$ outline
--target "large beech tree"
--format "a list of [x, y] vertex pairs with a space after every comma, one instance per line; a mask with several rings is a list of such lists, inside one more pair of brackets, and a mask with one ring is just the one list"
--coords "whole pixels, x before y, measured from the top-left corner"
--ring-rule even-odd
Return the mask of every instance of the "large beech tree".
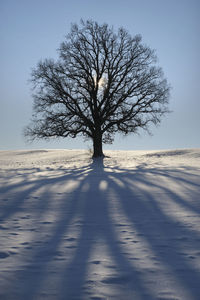
[[91, 20], [85, 22], [81, 21], [80, 25], [73, 24], [69, 33], [59, 49], [59, 59], [56, 61], [49, 59], [39, 62], [37, 66], [32, 73], [32, 79], [34, 91], [33, 121], [25, 130], [25, 135], [32, 139], [36, 138], [69, 137], [74, 138], [81, 135], [92, 140], [93, 144], [93, 157], [103, 157], [102, 143], [112, 143], [116, 131], [124, 134], [135, 133], [141, 128], [148, 130], [151, 123], [156, 124], [160, 122], [162, 115], [168, 111], [169, 87], [160, 68], [156, 66], [156, 57], [154, 51], [142, 43], [140, 35], [131, 36], [125, 29], [121, 28], [116, 32], [106, 24], [101, 25]]

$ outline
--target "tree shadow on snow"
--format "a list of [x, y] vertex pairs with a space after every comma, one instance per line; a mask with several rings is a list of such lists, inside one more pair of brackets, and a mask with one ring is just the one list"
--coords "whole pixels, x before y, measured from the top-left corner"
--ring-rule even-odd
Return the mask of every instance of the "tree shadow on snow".
[[[104, 166], [103, 160], [93, 160], [89, 166], [68, 170], [63, 170], [62, 174], [31, 180], [24, 176], [24, 180], [10, 186], [9, 192], [13, 195], [9, 205], [5, 205], [0, 218], [3, 227], [9, 219], [21, 219], [24, 211], [27, 215], [27, 228], [19, 228], [19, 233], [25, 231], [24, 242], [25, 248], [19, 248], [23, 253], [24, 260], [20, 261], [9, 273], [14, 280], [6, 285], [0, 294], [18, 299], [42, 299], [49, 296], [49, 299], [106, 299], [106, 297], [116, 299], [155, 299], [155, 293], [161, 300], [165, 291], [163, 286], [157, 282], [156, 271], [164, 270], [167, 279], [172, 278], [178, 286], [188, 293], [191, 299], [199, 299], [200, 294], [199, 289], [200, 275], [194, 263], [195, 257], [200, 255], [196, 250], [200, 248], [200, 239], [197, 231], [193, 228], [189, 218], [199, 217], [200, 209], [196, 201], [189, 201], [191, 196], [198, 198], [198, 183], [197, 176], [189, 174], [186, 170], [155, 169], [140, 165], [134, 170], [118, 168], [108, 168]], [[187, 187], [188, 195], [182, 196], [178, 190], [162, 182], [168, 180], [173, 184]], [[70, 192], [62, 191], [62, 187], [72, 180], [76, 182], [76, 187]], [[40, 190], [39, 196], [35, 198], [35, 203], [31, 202], [30, 213], [25, 202]], [[188, 224], [181, 221], [181, 211], [188, 216]], [[180, 218], [173, 211], [173, 207], [180, 207]], [[1, 193], [7, 193], [6, 187]]]

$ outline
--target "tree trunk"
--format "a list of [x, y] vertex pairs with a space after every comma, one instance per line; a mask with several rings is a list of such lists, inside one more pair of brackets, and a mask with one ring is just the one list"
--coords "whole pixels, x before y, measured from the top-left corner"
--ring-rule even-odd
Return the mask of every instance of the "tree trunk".
[[102, 143], [102, 134], [99, 132], [97, 132], [93, 138], [93, 158], [102, 157], [104, 157]]

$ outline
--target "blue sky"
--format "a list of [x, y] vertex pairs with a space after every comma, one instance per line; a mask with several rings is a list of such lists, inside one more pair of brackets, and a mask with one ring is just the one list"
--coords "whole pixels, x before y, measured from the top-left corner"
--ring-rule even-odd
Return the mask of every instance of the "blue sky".
[[163, 68], [164, 74], [172, 87], [170, 104], [170, 108], [173, 112], [164, 118], [159, 127], [152, 128], [153, 137], [141, 131], [140, 136], [131, 135], [125, 138], [116, 135], [114, 144], [103, 148], [108, 149], [123, 149], [128, 150], [153, 149], [193, 148], [200, 147], [200, 68], [199, 64], [200, 58], [200, 1], [196, 0], [103, 0], [99, 1], [91, 0], [75, 0], [71, 1], [55, 0], [0, 0], [0, 42], [1, 46], [0, 65], [0, 150], [24, 149], [33, 148], [64, 148], [68, 149], [79, 148], [91, 148], [90, 142], [84, 142], [82, 138], [72, 139], [64, 139], [47, 142], [41, 141], [30, 144], [25, 143], [22, 133], [24, 126], [28, 124], [32, 113], [32, 106], [31, 87], [28, 83], [31, 71], [41, 58], [57, 58], [57, 49], [70, 29], [71, 23], [80, 21], [80, 19], [92, 19], [100, 23], [105, 22], [117, 28], [121, 26], [129, 30], [132, 35], [141, 34], [144, 43], [156, 50], [159, 65]]

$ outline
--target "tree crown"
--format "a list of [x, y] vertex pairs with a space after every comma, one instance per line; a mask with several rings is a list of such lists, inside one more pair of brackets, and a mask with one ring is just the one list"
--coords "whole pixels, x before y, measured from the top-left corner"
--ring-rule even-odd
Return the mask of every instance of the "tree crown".
[[154, 51], [142, 43], [140, 35], [131, 36], [124, 28], [120, 28], [117, 32], [106, 24], [100, 25], [96, 22], [89, 20], [81, 22], [80, 26], [73, 24], [69, 33], [59, 49], [59, 57], [58, 61], [47, 59], [39, 63], [32, 73], [32, 81], [35, 89], [34, 98], [34, 112], [32, 125], [26, 128], [26, 135], [33, 138], [68, 137], [75, 138], [79, 133], [94, 140], [99, 136], [104, 143], [112, 143], [115, 132], [120, 132], [124, 134], [135, 133], [141, 128], [148, 130], [150, 123], [159, 124], [162, 115], [168, 112], [169, 86], [160, 67], [156, 67], [156, 56]]

